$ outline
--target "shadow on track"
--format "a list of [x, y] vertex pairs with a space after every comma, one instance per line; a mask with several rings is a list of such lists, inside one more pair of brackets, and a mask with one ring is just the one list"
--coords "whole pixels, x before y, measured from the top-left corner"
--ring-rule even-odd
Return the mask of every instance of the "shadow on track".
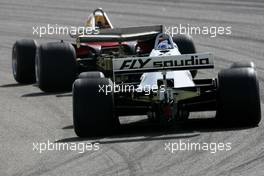
[[73, 125], [68, 125], [70, 126], [66, 126], [62, 128], [63, 130], [72, 129], [74, 128]]
[[53, 95], [59, 98], [64, 97], [71, 97], [72, 95], [72, 93], [68, 91], [69, 92], [40, 92], [25, 94], [20, 97], [35, 97], [48, 96]]
[[[213, 118], [207, 118], [205, 119], [190, 119], [187, 121], [176, 124], [169, 126], [159, 126], [161, 125], [151, 123], [146, 119], [131, 123], [127, 124], [122, 124], [119, 129], [114, 135], [102, 137], [98, 137], [82, 138], [76, 137], [66, 138], [54, 141], [58, 143], [63, 142], [73, 142], [88, 141], [93, 143], [97, 142], [101, 144], [109, 144], [120, 143], [135, 142], [154, 141], [158, 141], [176, 139], [192, 138], [200, 135], [200, 133], [212, 132], [225, 131], [232, 131], [248, 129], [253, 127], [238, 127], [236, 128], [232, 127], [224, 126], [220, 124]], [[72, 129], [74, 126], [67, 126], [62, 129]]]
[[[24, 97], [38, 97], [45, 96], [54, 95], [59, 98], [64, 97], [72, 97], [72, 92], [70, 91], [64, 91], [62, 92], [40, 92], [30, 93], [22, 95], [21, 94], [22, 99]], [[33, 84], [22, 84], [16, 83], [12, 83], [10, 84], [6, 84], [0, 85], [0, 88], [4, 88], [21, 87], [32, 85]], [[33, 86], [37, 87], [36, 83], [35, 85], [34, 83]]]
[[0, 88], [8, 88], [17, 87], [21, 87], [31, 85], [29, 84], [25, 84], [11, 83], [13, 84], [8, 84], [0, 85]]

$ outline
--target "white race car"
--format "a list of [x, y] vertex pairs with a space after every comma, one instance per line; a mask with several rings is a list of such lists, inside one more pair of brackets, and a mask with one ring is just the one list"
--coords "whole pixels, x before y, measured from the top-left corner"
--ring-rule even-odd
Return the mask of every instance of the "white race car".
[[[94, 72], [90, 72], [82, 73], [73, 85], [73, 114], [74, 128], [77, 135], [81, 137], [103, 135], [107, 135], [115, 130], [119, 123], [118, 116], [129, 115], [148, 115], [149, 118], [160, 123], [171, 123], [188, 119], [189, 113], [197, 111], [216, 111], [216, 119], [226, 125], [238, 126], [257, 125], [261, 119], [261, 115], [259, 91], [259, 86], [253, 62], [243, 63], [234, 63], [230, 68], [220, 71], [217, 78], [207, 79], [196, 79], [195, 76], [198, 69], [210, 69], [214, 68], [213, 55], [210, 53], [195, 53], [192, 48], [194, 45], [189, 36], [177, 36], [173, 38], [165, 33], [153, 33], [150, 27], [134, 30], [127, 28], [114, 36], [107, 34], [86, 38], [86, 41], [99, 39], [101, 41], [108, 40], [119, 41], [123, 42], [138, 38], [134, 55], [103, 55], [101, 59], [109, 62], [103, 64], [108, 65], [111, 70], [111, 74], [106, 73], [108, 78], [105, 77], [104, 70]], [[142, 52], [148, 46], [152, 46], [152, 50], [148, 53]], [[120, 46], [119, 54], [123, 52]]]

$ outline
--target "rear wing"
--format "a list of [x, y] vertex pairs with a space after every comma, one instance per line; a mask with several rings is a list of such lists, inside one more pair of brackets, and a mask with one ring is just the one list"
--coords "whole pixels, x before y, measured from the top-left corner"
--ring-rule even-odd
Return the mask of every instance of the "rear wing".
[[133, 27], [123, 28], [105, 29], [101, 29], [99, 33], [100, 34], [82, 35], [77, 38], [77, 42], [81, 43], [92, 42], [122, 42], [129, 41], [142, 40], [146, 40], [155, 38], [157, 34], [161, 33], [163, 30], [163, 26], [161, 25], [157, 25], [155, 26], [151, 26]]
[[121, 74], [132, 74], [150, 72], [162, 71], [166, 70], [170, 71], [177, 70], [190, 70], [205, 69], [214, 68], [213, 54], [209, 53], [196, 53], [194, 54], [187, 54], [170, 56], [150, 57], [137, 57], [121, 58], [113, 59], [113, 71], [114, 75]]

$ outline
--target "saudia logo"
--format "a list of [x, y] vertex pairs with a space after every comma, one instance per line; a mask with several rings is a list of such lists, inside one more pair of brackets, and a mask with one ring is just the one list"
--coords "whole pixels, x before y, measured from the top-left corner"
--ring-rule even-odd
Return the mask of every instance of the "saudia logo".
[[[196, 54], [195, 56], [191, 56], [191, 58], [189, 59], [183, 60], [185, 59], [171, 60], [167, 60], [161, 61], [163, 60], [157, 61], [153, 61], [152, 63], [153, 65], [149, 67], [151, 68], [170, 67], [176, 67], [187, 66], [204, 65], [208, 65], [209, 63], [209, 58], [199, 58]], [[149, 58], [147, 59], [137, 59], [125, 60], [122, 64], [120, 68], [120, 70], [127, 69], [138, 69], [143, 68], [153, 59]]]

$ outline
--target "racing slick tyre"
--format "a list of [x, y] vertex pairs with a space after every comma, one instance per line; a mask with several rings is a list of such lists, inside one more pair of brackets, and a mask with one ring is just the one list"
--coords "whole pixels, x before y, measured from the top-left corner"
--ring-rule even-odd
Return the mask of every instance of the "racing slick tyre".
[[100, 91], [100, 87], [110, 87], [114, 85], [111, 80], [107, 78], [100, 78], [96, 79], [92, 78], [86, 78], [84, 79], [78, 79], [74, 82], [73, 87], [73, 121], [75, 133], [80, 137], [84, 137], [99, 136], [108, 135], [113, 132], [116, 128], [118, 124], [118, 119], [115, 115], [114, 110], [114, 95], [112, 90], [107, 93], [103, 91]]
[[23, 39], [15, 42], [13, 46], [12, 53], [12, 67], [13, 75], [15, 79], [18, 83], [25, 83], [23, 84], [29, 83], [33, 83], [36, 81], [35, 76], [35, 59], [37, 44], [35, 40], [27, 39]]
[[[175, 36], [174, 35], [173, 40], [177, 45], [181, 54], [191, 54], [196, 53], [196, 49], [193, 41], [191, 37], [192, 36], [187, 35], [183, 35], [179, 34]], [[189, 71], [191, 72], [193, 78], [195, 78], [197, 74], [197, 70], [193, 70]]]
[[226, 69], [219, 72], [218, 77], [218, 87], [217, 110], [217, 119], [221, 121], [225, 125], [230, 126], [228, 125], [235, 126], [257, 126], [261, 119], [260, 96], [259, 91], [259, 85], [256, 74], [255, 70], [252, 68], [233, 68], [231, 69]]
[[40, 45], [37, 51], [35, 65], [36, 75], [36, 79], [39, 87], [42, 91], [47, 92], [62, 91], [71, 90], [72, 86], [76, 76], [76, 56], [74, 48], [70, 43], [60, 42], [51, 42], [53, 43], [48, 43]]
[[87, 72], [83, 72], [77, 77], [81, 79], [88, 78], [104, 78], [105, 77], [103, 73], [98, 71], [91, 71]]
[[255, 68], [255, 66], [253, 62], [236, 62], [232, 64], [230, 68]]

